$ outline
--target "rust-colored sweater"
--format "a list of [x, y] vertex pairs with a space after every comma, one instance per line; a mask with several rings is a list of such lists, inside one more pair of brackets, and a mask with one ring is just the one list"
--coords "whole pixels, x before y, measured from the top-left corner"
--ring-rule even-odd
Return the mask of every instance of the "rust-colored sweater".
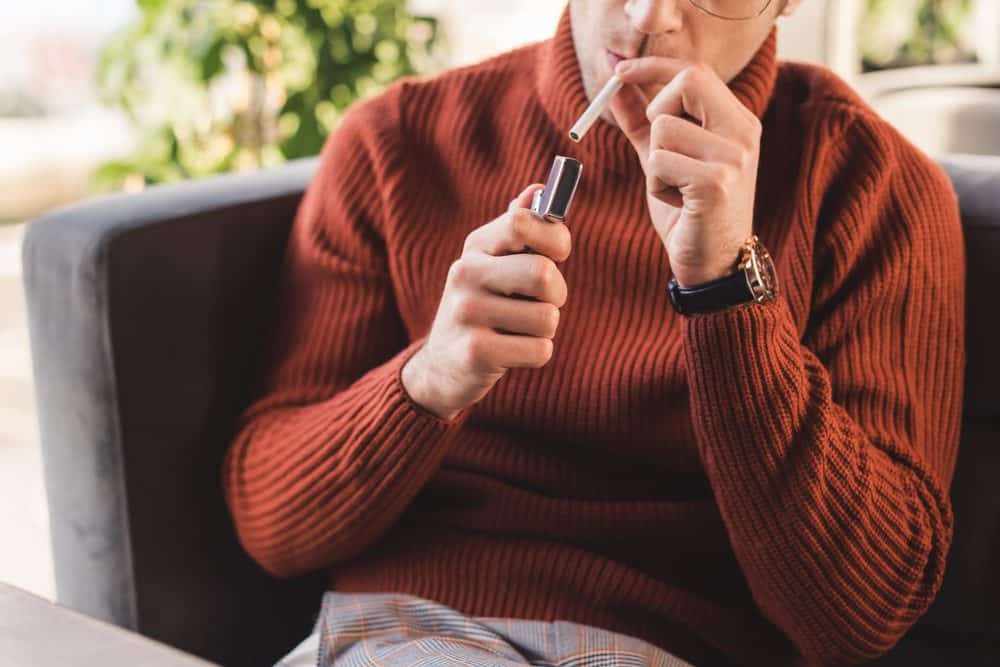
[[[860, 661], [888, 650], [931, 603], [941, 579], [953, 529], [948, 493], [956, 456], [963, 376], [964, 255], [956, 197], [943, 171], [878, 117], [847, 85], [824, 68], [776, 60], [774, 31], [729, 88], [764, 122], [754, 228], [775, 258], [783, 295], [775, 302], [692, 316], [677, 315], [668, 301], [669, 261], [649, 218], [639, 157], [621, 132], [601, 120], [579, 146], [566, 133], [587, 103], [565, 11], [553, 39], [434, 77], [405, 79], [351, 109], [329, 141], [297, 216], [287, 251], [274, 344], [263, 367], [257, 400], [245, 411], [224, 463], [223, 484], [240, 540], [260, 565], [278, 578], [328, 568], [331, 588], [351, 592], [399, 591], [436, 600], [471, 615], [569, 620], [638, 636], [699, 664]], [[569, 221], [575, 249], [562, 268], [570, 289], [548, 366], [508, 371], [484, 399], [447, 422], [412, 401], [401, 382], [401, 369], [429, 332], [451, 263], [460, 256], [466, 234], [496, 217], [527, 183], [543, 180], [556, 153], [581, 158], [585, 170]]]

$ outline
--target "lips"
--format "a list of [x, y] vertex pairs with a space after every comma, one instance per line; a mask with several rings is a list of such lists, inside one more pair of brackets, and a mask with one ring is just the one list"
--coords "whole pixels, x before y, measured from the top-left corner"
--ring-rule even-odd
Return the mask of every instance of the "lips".
[[611, 49], [606, 49], [606, 54], [608, 61], [610, 67], [613, 72], [618, 62], [628, 59], [627, 56], [618, 53], [610, 50]]
[[643, 53], [647, 40], [643, 39], [641, 43], [636, 46], [627, 48], [621, 51], [613, 50], [609, 48], [605, 49], [607, 59], [612, 72], [619, 61], [637, 58]]
[[610, 49], [605, 49], [605, 53], [607, 54], [608, 58], [608, 64], [611, 65], [611, 69], [614, 69], [617, 64], [624, 60], [628, 60], [628, 56], [625, 56]]

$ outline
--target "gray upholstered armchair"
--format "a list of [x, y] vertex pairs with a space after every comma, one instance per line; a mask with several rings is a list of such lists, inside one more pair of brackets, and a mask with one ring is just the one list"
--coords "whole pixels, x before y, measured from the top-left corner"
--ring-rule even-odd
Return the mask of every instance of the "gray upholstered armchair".
[[[288, 230], [315, 163], [307, 160], [271, 171], [214, 178], [89, 202], [49, 214], [29, 224], [24, 245], [24, 269], [59, 602], [227, 665], [269, 664], [308, 633], [325, 584], [323, 574], [283, 582], [272, 579], [240, 549], [229, 521], [220, 486], [220, 464], [239, 410], [249, 399], [256, 359], [269, 332], [276, 280]], [[1000, 371], [1000, 178], [1000, 159], [951, 156], [942, 160], [960, 193], [968, 252], [968, 364], [964, 429], [953, 493], [957, 524], [946, 581], [934, 608], [884, 662], [904, 664], [1000, 664]]]

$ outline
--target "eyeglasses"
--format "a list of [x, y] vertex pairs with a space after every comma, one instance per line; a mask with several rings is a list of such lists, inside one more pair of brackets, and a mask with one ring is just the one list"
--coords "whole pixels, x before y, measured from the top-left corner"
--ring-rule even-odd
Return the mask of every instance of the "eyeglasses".
[[688, 0], [692, 5], [705, 13], [720, 19], [736, 21], [748, 20], [761, 16], [774, 0]]

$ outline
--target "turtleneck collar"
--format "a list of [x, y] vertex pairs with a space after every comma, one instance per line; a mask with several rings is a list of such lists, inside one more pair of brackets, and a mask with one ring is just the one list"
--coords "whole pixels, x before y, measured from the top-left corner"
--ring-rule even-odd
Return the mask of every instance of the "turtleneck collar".
[[[568, 131], [590, 103], [584, 88], [573, 37], [570, 13], [568, 2], [560, 17], [555, 35], [540, 45], [536, 85], [541, 104], [563, 138], [560, 150], [562, 154], [578, 158], [586, 165], [602, 165], [608, 169], [625, 174], [642, 170], [635, 151], [621, 130], [602, 119], [598, 120], [581, 143], [574, 143], [568, 137]], [[776, 26], [771, 31], [751, 60], [728, 84], [731, 91], [759, 118], [763, 116], [774, 88], [777, 68], [776, 55]]]

